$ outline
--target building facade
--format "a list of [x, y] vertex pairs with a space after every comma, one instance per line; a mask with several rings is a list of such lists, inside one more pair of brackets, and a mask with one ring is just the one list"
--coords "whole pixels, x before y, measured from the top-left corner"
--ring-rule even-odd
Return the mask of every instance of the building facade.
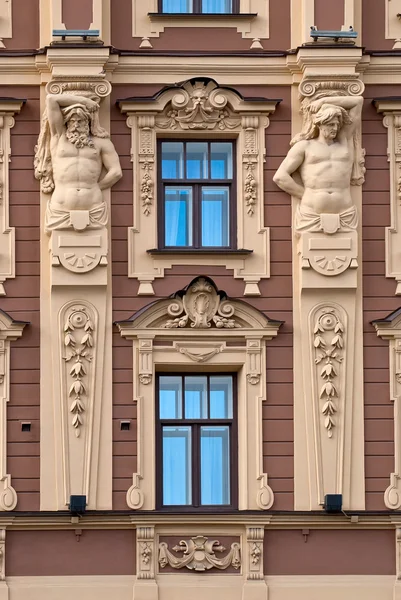
[[396, 599], [401, 598], [401, 282], [401, 22], [397, 0], [68, 0], [0, 0], [0, 599], [105, 600], [202, 600], [206, 595], [233, 600]]

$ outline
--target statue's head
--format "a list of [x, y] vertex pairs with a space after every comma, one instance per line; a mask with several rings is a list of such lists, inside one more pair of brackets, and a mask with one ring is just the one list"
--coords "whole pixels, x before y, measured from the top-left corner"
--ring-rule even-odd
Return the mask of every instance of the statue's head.
[[66, 128], [66, 136], [69, 141], [74, 144], [77, 148], [81, 148], [85, 146], [93, 146], [93, 142], [90, 135], [91, 115], [85, 107], [81, 105], [73, 105], [66, 108], [62, 111]]
[[[349, 117], [347, 111], [341, 107], [329, 104], [323, 104], [319, 110], [312, 117], [314, 126], [322, 134], [325, 139], [333, 140], [337, 137], [338, 133], [344, 124], [349, 122]], [[318, 136], [318, 131], [315, 132]]]

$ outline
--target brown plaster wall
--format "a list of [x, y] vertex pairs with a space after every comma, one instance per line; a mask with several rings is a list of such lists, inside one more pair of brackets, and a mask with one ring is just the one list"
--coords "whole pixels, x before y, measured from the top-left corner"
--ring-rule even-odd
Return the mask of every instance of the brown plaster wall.
[[395, 558], [395, 530], [310, 530], [306, 543], [301, 529], [298, 530], [280, 530], [266, 531], [264, 546], [264, 571], [267, 576], [280, 575], [394, 575], [396, 571]]
[[[10, 164], [10, 225], [16, 228], [16, 278], [5, 283], [6, 297], [0, 298], [0, 307], [10, 314], [14, 319], [31, 322], [25, 329], [22, 338], [11, 344], [11, 373], [10, 400], [7, 407], [7, 471], [12, 477], [12, 483], [18, 494], [17, 510], [39, 510], [39, 412], [40, 400], [39, 383], [40, 379], [39, 346], [39, 278], [40, 266], [39, 229], [40, 223], [39, 186], [33, 175], [33, 150], [39, 131], [39, 88], [26, 86], [0, 87], [0, 96], [22, 98], [28, 99], [20, 114], [15, 116], [15, 125], [11, 132], [11, 144], [12, 156]], [[31, 433], [21, 432], [21, 421], [31, 421]]]
[[[272, 183], [272, 174], [286, 154], [290, 137], [290, 91], [286, 87], [243, 86], [236, 89], [246, 96], [260, 96], [285, 99], [272, 117], [267, 133], [267, 155], [265, 169], [265, 224], [271, 227], [271, 278], [260, 283], [262, 296], [258, 298], [247, 298], [248, 302], [272, 318], [286, 321], [277, 338], [267, 344], [267, 400], [263, 409], [264, 451], [264, 467], [269, 474], [269, 482], [275, 493], [275, 510], [293, 510], [292, 337], [291, 230], [291, 215], [290, 198]], [[230, 297], [243, 299], [244, 282], [233, 278], [233, 272], [222, 267], [191, 267], [177, 266], [165, 271], [165, 279], [156, 279], [154, 283], [155, 297], [137, 297], [138, 281], [127, 278], [127, 227], [132, 224], [132, 164], [130, 160], [130, 129], [125, 125], [126, 117], [122, 116], [112, 100], [111, 125], [112, 138], [120, 157], [124, 175], [112, 191], [113, 302], [113, 321], [125, 319], [150, 302], [167, 296], [184, 287], [195, 277], [202, 274], [212, 277], [219, 289], [225, 290]], [[133, 453], [136, 449], [135, 406], [132, 400], [132, 342], [123, 340], [116, 331], [114, 335], [113, 363], [114, 367], [114, 458], [113, 509], [127, 509], [125, 494], [132, 481], [132, 474], [135, 469], [135, 457]], [[153, 93], [163, 85], [158, 86], [114, 86], [113, 99]], [[120, 431], [119, 419], [133, 419], [131, 431]]]
[[[237, 33], [236, 27], [230, 28], [201, 28], [190, 26], [179, 28], [166, 28], [159, 38], [150, 38], [154, 50], [177, 51], [228, 51], [249, 50], [252, 40], [242, 38], [241, 34]], [[132, 0], [111, 0], [111, 27], [112, 43], [117, 49], [132, 50], [138, 50], [141, 40], [132, 36]], [[264, 48], [268, 50], [285, 50], [290, 48], [290, 0], [281, 0], [280, 2], [274, 1], [270, 3], [270, 38], [262, 41]]]
[[88, 29], [92, 21], [93, 9], [93, 0], [63, 0], [62, 5], [62, 19], [67, 29]]
[[367, 51], [378, 50], [391, 50], [394, 44], [394, 40], [385, 40], [385, 1], [369, 0], [362, 0], [362, 43]]
[[363, 187], [363, 274], [364, 346], [365, 442], [366, 506], [367, 510], [385, 510], [383, 495], [389, 484], [390, 473], [394, 470], [393, 415], [394, 408], [389, 396], [389, 359], [388, 342], [378, 338], [373, 327], [370, 323], [373, 319], [383, 317], [400, 306], [400, 299], [395, 294], [395, 280], [385, 278], [385, 227], [390, 225], [389, 171], [387, 159], [387, 132], [382, 123], [382, 118], [371, 103], [372, 98], [397, 94], [396, 89], [390, 86], [367, 86], [365, 93], [365, 102], [363, 116], [363, 145], [366, 150], [366, 168], [365, 183]]
[[78, 542], [73, 528], [68, 531], [7, 531], [7, 549], [6, 576], [33, 576], [134, 575], [136, 571], [135, 542], [135, 530], [83, 530]]
[[315, 24], [319, 30], [340, 30], [344, 24], [344, 0], [338, 0], [330, 2], [326, 0], [315, 0], [314, 4], [315, 10], [315, 19], [314, 26]]
[[20, 49], [35, 49], [39, 47], [39, 0], [12, 0], [12, 39], [4, 39], [4, 43], [7, 49], [13, 50]]

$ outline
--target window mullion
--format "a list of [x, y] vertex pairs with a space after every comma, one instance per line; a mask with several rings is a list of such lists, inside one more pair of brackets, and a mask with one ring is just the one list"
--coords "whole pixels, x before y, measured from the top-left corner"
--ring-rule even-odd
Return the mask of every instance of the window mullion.
[[201, 468], [200, 449], [200, 425], [192, 425], [193, 441], [193, 459], [192, 463], [193, 467], [193, 480], [192, 484], [193, 494], [192, 505], [195, 507], [200, 507], [201, 503], [200, 492]]

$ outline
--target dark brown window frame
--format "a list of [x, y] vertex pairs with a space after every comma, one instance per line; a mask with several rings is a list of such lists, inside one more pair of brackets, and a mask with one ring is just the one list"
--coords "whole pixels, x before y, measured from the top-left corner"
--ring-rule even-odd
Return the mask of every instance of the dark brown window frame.
[[189, 13], [166, 13], [163, 9], [163, 0], [158, 0], [158, 12], [161, 14], [204, 14], [211, 15], [215, 14], [217, 15], [228, 14], [226, 15], [235, 14], [240, 14], [240, 0], [232, 0], [232, 11], [229, 13], [202, 13], [202, 0], [193, 0], [193, 12]]
[[[157, 143], [157, 182], [158, 204], [157, 224], [158, 232], [158, 249], [164, 252], [186, 251], [190, 252], [215, 251], [222, 253], [232, 250], [237, 250], [237, 176], [236, 153], [236, 138], [204, 138], [190, 137], [172, 138], [158, 138]], [[161, 147], [163, 142], [184, 142], [184, 169], [186, 162], [186, 143], [201, 142], [209, 143], [209, 158], [210, 156], [210, 144], [215, 142], [232, 144], [233, 168], [233, 174], [232, 179], [210, 179], [210, 157], [209, 162], [209, 179], [162, 179], [162, 152]], [[204, 246], [200, 245], [202, 224], [201, 215], [201, 187], [222, 185], [229, 187], [229, 246]], [[165, 197], [164, 190], [165, 186], [174, 185], [193, 187], [192, 246], [165, 246]]]
[[[166, 372], [157, 372], [155, 390], [156, 408], [156, 509], [171, 512], [224, 512], [238, 510], [238, 398], [237, 377], [235, 372], [190, 372], [180, 373], [172, 371]], [[191, 435], [192, 475], [192, 505], [163, 505], [163, 467], [162, 432], [163, 426], [182, 426], [191, 426], [191, 433], [195, 427], [200, 433], [200, 427], [210, 425], [230, 425], [230, 497], [231, 501], [229, 505], [201, 505], [200, 500], [201, 488], [200, 481], [201, 474], [200, 461], [200, 435]], [[182, 388], [184, 392], [184, 377], [197, 376], [208, 376], [208, 407], [210, 400], [209, 393], [211, 376], [227, 376], [232, 377], [233, 385], [233, 419], [160, 419], [159, 382], [161, 376], [174, 376], [182, 378]]]

